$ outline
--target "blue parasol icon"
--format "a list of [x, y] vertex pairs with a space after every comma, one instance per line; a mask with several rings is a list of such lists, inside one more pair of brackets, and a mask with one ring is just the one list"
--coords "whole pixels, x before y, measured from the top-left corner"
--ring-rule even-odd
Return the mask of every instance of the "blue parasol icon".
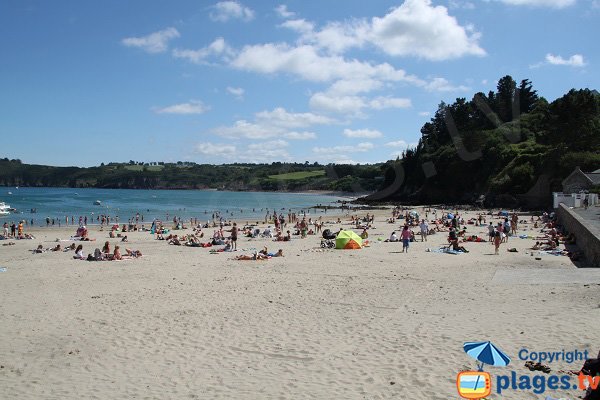
[[484, 342], [468, 342], [464, 343], [463, 348], [466, 353], [480, 362], [479, 370], [483, 372], [483, 364], [488, 364], [494, 366], [506, 366], [511, 362], [510, 358], [494, 345], [490, 341]]

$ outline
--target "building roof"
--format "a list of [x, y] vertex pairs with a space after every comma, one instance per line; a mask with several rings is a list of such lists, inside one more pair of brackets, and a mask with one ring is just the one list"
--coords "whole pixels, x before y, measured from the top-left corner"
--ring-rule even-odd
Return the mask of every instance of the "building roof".
[[566, 178], [563, 181], [563, 186], [572, 176], [577, 175], [579, 175], [584, 177], [589, 180], [589, 182], [593, 185], [600, 185], [600, 169], [588, 173], [581, 171], [580, 167], [576, 167], [572, 173]]
[[600, 170], [598, 170], [591, 173], [584, 173], [584, 175], [590, 179], [594, 185], [600, 185]]

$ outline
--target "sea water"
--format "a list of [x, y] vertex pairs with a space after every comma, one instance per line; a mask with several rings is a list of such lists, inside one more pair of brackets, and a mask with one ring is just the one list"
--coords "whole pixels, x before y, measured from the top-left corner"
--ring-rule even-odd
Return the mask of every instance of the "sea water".
[[328, 206], [340, 206], [338, 201], [349, 199], [330, 195], [274, 192], [239, 192], [204, 190], [146, 190], [122, 189], [64, 188], [0, 187], [0, 202], [4, 202], [17, 210], [2, 220], [34, 220], [34, 225], [45, 225], [46, 218], [54, 218], [64, 223], [66, 217], [74, 217], [78, 221], [79, 216], [88, 217], [89, 223], [96, 223], [96, 217], [100, 215], [118, 216], [120, 222], [125, 222], [137, 215], [144, 216], [144, 222], [150, 222], [154, 219], [169, 220], [176, 216], [185, 220], [196, 218], [200, 221], [212, 220], [212, 214], [218, 212], [223, 218], [253, 221], [263, 220], [268, 211], [272, 214], [274, 210], [287, 216], [288, 211], [299, 213], [307, 212], [307, 216], [324, 215], [324, 210], [309, 208], [317, 205]]

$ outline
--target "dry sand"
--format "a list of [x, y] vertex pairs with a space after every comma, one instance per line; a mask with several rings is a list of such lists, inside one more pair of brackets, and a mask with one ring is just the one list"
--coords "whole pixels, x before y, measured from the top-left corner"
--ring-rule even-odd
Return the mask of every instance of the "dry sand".
[[[129, 233], [128, 247], [140, 249], [145, 255], [140, 259], [116, 262], [89, 262], [72, 260], [72, 253], [30, 253], [39, 243], [51, 248], [56, 238], [69, 238], [74, 229], [34, 229], [36, 240], [20, 240], [13, 246], [0, 246], [0, 286], [0, 399], [457, 399], [455, 380], [457, 371], [476, 368], [476, 363], [462, 351], [463, 342], [491, 340], [514, 359], [509, 368], [488, 368], [493, 373], [532, 375], [517, 357], [518, 350], [553, 351], [579, 349], [599, 350], [600, 304], [598, 270], [578, 270], [567, 257], [544, 256], [538, 261], [524, 251], [533, 241], [511, 238], [508, 247], [516, 247], [520, 253], [508, 253], [503, 243], [500, 256], [494, 256], [490, 243], [466, 243], [469, 254], [455, 255], [425, 252], [446, 242], [446, 234], [430, 235], [428, 243], [411, 243], [409, 254], [401, 254], [401, 244], [380, 242], [399, 226], [383, 222], [389, 213], [381, 211], [370, 236], [371, 246], [360, 250], [320, 250], [318, 236], [278, 244], [265, 239], [239, 239], [239, 249], [283, 248], [285, 257], [262, 261], [234, 261], [232, 256], [248, 252], [209, 254], [209, 249], [171, 246], [145, 232]], [[92, 226], [91, 233], [99, 242], [83, 244], [86, 255], [107, 240], [107, 234]], [[505, 399], [540, 399], [544, 396], [522, 391], [506, 391]], [[552, 369], [580, 369], [581, 363], [551, 363]], [[554, 391], [548, 396], [576, 398], [581, 391]], [[469, 226], [470, 232], [487, 237], [485, 228]], [[338, 230], [340, 224], [326, 226]]]

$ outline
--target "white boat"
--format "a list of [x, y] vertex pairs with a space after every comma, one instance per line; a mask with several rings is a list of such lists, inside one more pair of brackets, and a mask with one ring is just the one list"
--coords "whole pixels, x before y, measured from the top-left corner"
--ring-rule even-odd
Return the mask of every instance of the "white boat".
[[10, 214], [10, 212], [9, 210], [11, 209], [9, 205], [5, 204], [4, 202], [0, 202], [0, 216], [5, 216]]
[[96, 200], [94, 203], [94, 205], [101, 205], [101, 201], [100, 200]]

